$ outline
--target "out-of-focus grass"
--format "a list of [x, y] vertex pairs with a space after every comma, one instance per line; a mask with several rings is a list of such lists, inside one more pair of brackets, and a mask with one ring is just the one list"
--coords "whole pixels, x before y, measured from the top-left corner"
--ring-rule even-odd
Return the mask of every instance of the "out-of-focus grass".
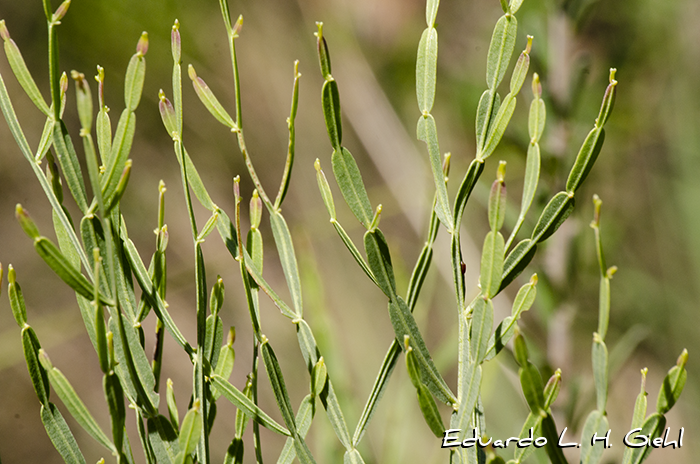
[[[684, 346], [690, 350], [690, 382], [668, 425], [685, 428], [689, 439], [699, 432], [700, 392], [693, 376], [700, 368], [695, 339], [699, 325], [700, 229], [700, 138], [696, 123], [700, 118], [700, 33], [694, 25], [700, 17], [700, 6], [691, 0], [607, 2], [526, 0], [519, 16], [519, 51], [526, 33], [534, 34], [533, 67], [542, 77], [549, 118], [543, 141], [543, 201], [564, 182], [565, 171], [596, 114], [609, 66], [618, 67], [619, 94], [601, 158], [583, 189], [575, 213], [530, 268], [542, 275], [538, 300], [524, 321], [543, 366], [562, 367], [564, 384], [558, 410], [563, 418], [567, 399], [590, 386], [590, 343], [597, 315], [597, 274], [592, 235], [587, 226], [593, 211], [587, 199], [596, 191], [604, 200], [603, 233], [609, 262], [621, 268], [612, 283], [611, 348], [635, 323], [647, 328], [646, 335], [613, 382], [609, 412], [615, 441], [628, 427], [641, 366], [651, 368], [647, 387], [653, 404], [662, 376]], [[285, 211], [297, 244], [310, 323], [326, 330], [318, 339], [341, 395], [350, 425], [355, 423], [392, 334], [383, 297], [367, 283], [331, 229], [315, 186], [313, 160], [318, 156], [328, 169], [329, 154], [320, 106], [320, 77], [315, 56], [314, 20], [324, 20], [346, 119], [346, 139], [361, 166], [372, 199], [384, 204], [383, 227], [394, 252], [399, 283], [404, 285], [423, 240], [431, 182], [422, 146], [415, 142], [415, 51], [422, 28], [424, 2], [415, 0], [317, 0], [232, 3], [232, 13], [245, 15], [245, 25], [238, 45], [247, 141], [264, 185], [277, 185], [283, 168], [293, 60], [299, 58], [302, 77], [297, 133], [297, 159]], [[177, 165], [157, 112], [157, 90], [170, 88], [169, 28], [176, 17], [182, 22], [183, 64], [192, 63], [229, 108], [234, 100], [224, 31], [215, 2], [95, 1], [74, 3], [59, 30], [62, 70], [76, 69], [92, 76], [98, 63], [106, 68], [106, 97], [114, 118], [122, 108], [123, 71], [142, 30], [148, 30], [151, 42], [144, 96], [139, 108], [132, 177], [123, 205], [132, 236], [141, 250], [152, 249], [158, 180], [163, 178], [169, 188], [166, 221], [169, 225], [170, 305], [186, 336], [192, 337], [193, 296], [188, 258], [189, 240]], [[501, 10], [497, 1], [442, 1], [438, 18], [440, 51], [435, 112], [442, 149], [453, 153], [452, 179], [459, 179], [473, 156], [474, 109], [484, 86], [485, 55], [492, 27]], [[44, 340], [56, 325], [40, 326], [39, 321], [75, 317], [74, 300], [39, 259], [11, 215], [20, 201], [48, 231], [50, 210], [3, 122], [0, 127], [0, 260], [15, 265], [40, 336]], [[444, 462], [445, 457], [423, 423], [404, 372], [397, 372], [364, 445], [375, 462]], [[0, 399], [0, 454], [7, 463], [56, 460], [47, 437], [26, 433], [42, 429], [22, 358], [4, 350]], [[189, 87], [185, 88], [185, 140], [216, 203], [232, 211], [231, 178], [244, 170], [233, 138], [206, 114]], [[448, 382], [455, 382], [453, 296], [437, 262], [417, 310], [417, 318]], [[45, 33], [40, 2], [4, 2], [0, 11], [44, 94], [48, 96]], [[484, 394], [490, 435], [516, 435], [527, 410], [513, 385], [508, 361], [486, 372]], [[101, 408], [98, 367], [86, 337], [61, 330], [51, 356], [94, 409]], [[210, 277], [220, 272], [228, 286], [224, 323], [238, 326], [236, 381], [248, 373], [250, 336], [234, 263], [211, 238], [205, 249]], [[525, 117], [529, 93], [525, 92], [497, 158], [508, 160], [509, 195], [517, 202], [527, 137]], [[268, 337], [290, 346], [278, 350], [286, 375], [300, 393], [307, 381], [292, 368], [301, 362], [291, 328], [266, 301], [263, 319]], [[35, 145], [43, 122], [16, 84], [3, 57], [0, 67], [30, 141]], [[310, 439], [320, 463], [334, 461], [335, 440], [321, 416]], [[656, 450], [648, 462], [691, 462], [698, 446], [687, 438], [684, 450]], [[0, 309], [1, 345], [20, 343], [4, 296]], [[470, 230], [479, 244], [485, 232], [485, 211], [474, 202], [466, 211]], [[165, 374], [186, 384], [186, 359], [168, 359]], [[339, 218], [353, 237], [359, 233], [348, 210], [339, 207]], [[465, 245], [472, 291], [478, 256]], [[277, 262], [270, 258], [265, 271], [284, 288]], [[75, 121], [69, 129], [78, 134], [71, 86], [67, 112]], [[85, 437], [77, 436], [90, 458], [98, 452]], [[223, 445], [233, 425], [220, 426], [218, 439]], [[438, 245], [436, 261], [448, 261], [447, 249]], [[270, 409], [275, 409], [269, 391], [262, 394]], [[581, 86], [571, 85], [581, 68]], [[387, 167], [388, 155], [402, 161]], [[243, 176], [246, 197], [252, 189]]]

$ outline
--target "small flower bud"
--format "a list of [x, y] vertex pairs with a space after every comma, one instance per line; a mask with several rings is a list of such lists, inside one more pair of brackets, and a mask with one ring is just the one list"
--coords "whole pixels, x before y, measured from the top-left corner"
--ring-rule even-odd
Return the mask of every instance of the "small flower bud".
[[148, 37], [148, 33], [144, 31], [141, 36], [137, 44], [137, 48], [136, 48], [138, 56], [143, 56], [147, 54], [149, 44]]

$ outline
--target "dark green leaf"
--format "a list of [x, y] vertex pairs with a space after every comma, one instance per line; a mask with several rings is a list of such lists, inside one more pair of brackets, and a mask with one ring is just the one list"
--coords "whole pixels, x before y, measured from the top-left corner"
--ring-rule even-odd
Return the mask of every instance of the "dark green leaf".
[[56, 449], [67, 464], [85, 464], [85, 459], [82, 454], [75, 439], [63, 417], [57, 407], [52, 402], [41, 406], [41, 419], [49, 437]]
[[525, 268], [532, 259], [535, 253], [537, 245], [536, 242], [529, 239], [525, 239], [517, 244], [504, 260], [504, 267], [503, 276], [499, 290], [499, 292], [509, 285]]
[[658, 396], [656, 408], [659, 414], [666, 414], [675, 404], [683, 391], [687, 378], [687, 373], [685, 366], [688, 355], [686, 349], [680, 356], [677, 365], [670, 369], [664, 380]]
[[373, 216], [372, 208], [358, 167], [352, 155], [346, 148], [342, 147], [333, 151], [332, 158], [332, 167], [336, 180], [346, 202], [358, 220], [366, 227], [370, 226]]
[[605, 130], [601, 127], [594, 127], [589, 133], [583, 143], [577, 156], [566, 183], [566, 190], [571, 193], [575, 192], [583, 182], [592, 168], [602, 148], [605, 137]]
[[178, 450], [178, 437], [177, 432], [173, 427], [168, 419], [160, 414], [147, 420], [148, 438], [149, 443], [155, 455], [158, 464], [175, 464]]
[[63, 121], [58, 121], [54, 124], [53, 143], [60, 166], [67, 183], [70, 191], [78, 206], [83, 213], [87, 213], [87, 199], [83, 177], [77, 156], [70, 137]]
[[520, 368], [519, 372], [522, 391], [530, 408], [533, 413], [537, 413], [544, 408], [544, 402], [543, 391], [544, 387], [540, 373], [534, 365], [528, 361]]
[[555, 232], [571, 213], [574, 207], [574, 197], [566, 192], [559, 192], [549, 202], [544, 209], [532, 234], [531, 240], [536, 243], [540, 243], [544, 241]]
[[332, 79], [325, 82], [322, 88], [322, 102], [325, 121], [327, 130], [331, 144], [336, 151], [341, 149], [342, 137], [342, 125], [340, 101], [338, 87], [336, 81]]
[[390, 253], [385, 238], [379, 229], [366, 231], [364, 238], [364, 244], [369, 267], [376, 280], [377, 284], [389, 299], [395, 298], [396, 292], [396, 287]]
[[404, 336], [408, 334], [410, 341], [410, 345], [414, 350], [421, 372], [422, 381], [439, 400], [447, 404], [451, 404], [456, 402], [456, 398], [447, 385], [434, 364], [413, 316], [403, 299], [397, 296], [388, 303], [390, 316], [397, 340], [404, 340]]
[[24, 325], [21, 332], [23, 350], [26, 364], [32, 383], [38, 399], [43, 405], [48, 407], [49, 403], [49, 397], [50, 393], [48, 376], [45, 370], [41, 365], [38, 358], [38, 353], [41, 348], [39, 341], [33, 329], [28, 325]]

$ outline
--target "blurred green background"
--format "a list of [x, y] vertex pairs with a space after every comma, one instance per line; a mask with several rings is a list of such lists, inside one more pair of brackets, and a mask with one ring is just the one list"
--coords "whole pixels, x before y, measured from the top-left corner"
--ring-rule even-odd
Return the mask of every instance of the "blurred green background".
[[[527, 235], [548, 198], [562, 187], [579, 146], [597, 114], [610, 67], [617, 67], [618, 97], [599, 161], [577, 196], [577, 209], [555, 236], [549, 240], [517, 283], [539, 273], [538, 300], [522, 322], [535, 361], [546, 375], [561, 367], [564, 384], [555, 411], [559, 428], [569, 426], [569, 438], [580, 432], [582, 418], [594, 407], [589, 347], [597, 324], [598, 272], [590, 223], [593, 192], [603, 199], [602, 231], [608, 264], [620, 267], [613, 280], [611, 328], [606, 339], [613, 361], [609, 407], [613, 444], [603, 462], [619, 462], [643, 366], [649, 367], [647, 391], [653, 409], [661, 380], [683, 348], [690, 350], [688, 383], [679, 403], [668, 416], [671, 431], [686, 427], [682, 450], [655, 450], [648, 462], [695, 463], [700, 412], [698, 333], [700, 194], [700, 28], [700, 4], [691, 0], [660, 1], [526, 0], [520, 11], [516, 53], [524, 48], [526, 33], [534, 36], [532, 69], [540, 74], [549, 118], [543, 139], [541, 188], [522, 234]], [[425, 238], [432, 181], [423, 143], [416, 142], [415, 56], [425, 19], [423, 0], [268, 0], [230, 4], [232, 14], [246, 17], [238, 44], [244, 127], [252, 159], [267, 190], [276, 191], [284, 164], [294, 59], [300, 59], [300, 101], [297, 122], [297, 158], [284, 211], [294, 238], [303, 284], [306, 313], [338, 389], [350, 427], [354, 427], [393, 334], [387, 315], [385, 297], [367, 280], [335, 234], [317, 190], [313, 162], [317, 157], [330, 177], [330, 152], [320, 105], [321, 78], [315, 53], [314, 21], [322, 21], [342, 99], [345, 144], [358, 159], [373, 205], [383, 204], [382, 227], [391, 247], [400, 288], [404, 288]], [[123, 106], [123, 74], [142, 30], [150, 37], [144, 95], [137, 113], [137, 132], [131, 155], [135, 165], [121, 208], [144, 260], [153, 252], [159, 179], [168, 186], [166, 220], [170, 231], [168, 301], [175, 320], [189, 339], [194, 338], [194, 294], [191, 244], [177, 163], [157, 110], [158, 89], [171, 96], [170, 29], [175, 18], [181, 22], [183, 65], [193, 64], [227, 108], [233, 113], [233, 89], [226, 37], [216, 1], [75, 0], [60, 27], [61, 69], [93, 75], [98, 64], [106, 68], [106, 100], [114, 126]], [[14, 205], [21, 202], [46, 235], [52, 236], [49, 205], [3, 121], [0, 125], [0, 262], [14, 265], [27, 301], [30, 322], [56, 366], [64, 372], [103, 426], [108, 427], [97, 360], [82, 329], [74, 295], [47, 269], [13, 217]], [[442, 150], [452, 152], [451, 198], [474, 154], [474, 119], [477, 100], [485, 88], [485, 58], [493, 26], [501, 13], [498, 0], [442, 1], [438, 15], [439, 50], [437, 95], [434, 109]], [[23, 360], [19, 335], [4, 292], [0, 305], [0, 456], [5, 463], [60, 462], [40, 423], [38, 406]], [[412, 387], [401, 364], [360, 448], [368, 463], [446, 462], [447, 455], [421, 419]], [[253, 191], [233, 136], [205, 111], [184, 77], [185, 143], [217, 205], [233, 212], [232, 177], [241, 174], [245, 199]], [[465, 214], [463, 243], [470, 295], [475, 295], [480, 245], [487, 230], [485, 202], [499, 159], [507, 160], [509, 197], [517, 215], [527, 142], [527, 109], [532, 98], [528, 77], [504, 141], [489, 161]], [[433, 264], [415, 314], [447, 382], [456, 385], [456, 324], [449, 266], [449, 246], [441, 230]], [[252, 338], [237, 265], [213, 233], [204, 246], [209, 284], [220, 273], [227, 287], [223, 323], [237, 326], [235, 384], [241, 388], [250, 369]], [[505, 353], [486, 367], [483, 391], [489, 436], [506, 438], [517, 434], [526, 414], [510, 353]], [[48, 98], [45, 22], [40, 1], [0, 0], [0, 12], [44, 95]], [[267, 300], [263, 302], [263, 329], [278, 353], [295, 405], [309, 390], [293, 327]], [[36, 146], [44, 122], [1, 58], [0, 69], [30, 144]], [[164, 375], [173, 379], [182, 416], [189, 398], [191, 370], [187, 357], [167, 339]], [[316, 415], [309, 443], [319, 462], [339, 462], [341, 449], [323, 413]], [[212, 441], [214, 456], [222, 456], [233, 434], [233, 407], [221, 406]], [[267, 245], [265, 275], [285, 297], [286, 288], [266, 219], [262, 222]], [[332, 181], [340, 221], [354, 239], [361, 241], [361, 231]], [[89, 463], [98, 460], [105, 452], [75, 425], [73, 429]], [[66, 113], [67, 124], [77, 141], [78, 124], [72, 83]], [[495, 301], [498, 320], [508, 314], [517, 284]], [[283, 443], [270, 434], [263, 434], [266, 461], [275, 459]], [[261, 392], [263, 408], [278, 417], [272, 395], [263, 378]], [[139, 442], [131, 419], [131, 443]], [[253, 462], [250, 444], [245, 462]], [[197, 210], [201, 225], [208, 216]]]

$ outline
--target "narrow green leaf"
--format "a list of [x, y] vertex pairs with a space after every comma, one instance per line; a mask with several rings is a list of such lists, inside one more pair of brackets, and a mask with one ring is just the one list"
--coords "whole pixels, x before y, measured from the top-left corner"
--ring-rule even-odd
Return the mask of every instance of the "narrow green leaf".
[[102, 178], [102, 190], [103, 198], [110, 198], [116, 189], [120, 177], [125, 167], [133, 141], [135, 130], [136, 117], [134, 113], [125, 109], [122, 113], [119, 120], [109, 156], [106, 162], [106, 171]]
[[[476, 137], [477, 142], [479, 143], [488, 131], [489, 127], [499, 110], [501, 102], [499, 94], [494, 90], [492, 102], [492, 91], [487, 88], [481, 96], [477, 107], [477, 111], [475, 123]], [[491, 110], [489, 114], [489, 105], [491, 105]]]
[[434, 364], [413, 316], [411, 312], [402, 298], [397, 296], [388, 303], [390, 316], [397, 340], [403, 340], [405, 335], [410, 336], [410, 346], [414, 349], [417, 360], [420, 367], [423, 382], [436, 397], [439, 400], [447, 404], [452, 404], [456, 402], [456, 398], [447, 385]]
[[503, 236], [498, 232], [492, 231], [487, 234], [484, 241], [481, 264], [480, 276], [482, 292], [485, 298], [491, 298], [497, 294], [500, 287], [504, 264], [505, 246]]
[[[35, 240], [34, 245], [39, 255], [60, 278], [75, 291], [89, 300], [91, 300], [94, 294], [94, 288], [90, 282], [77, 270], [72, 266], [68, 260], [52, 242], [45, 237], [40, 237]], [[107, 306], [115, 306], [112, 300], [100, 295], [100, 301]]]
[[[297, 411], [296, 419], [295, 419], [298, 429], [299, 435], [303, 437], [307, 435], [309, 429], [315, 413], [315, 403], [312, 395], [306, 395], [302, 401]], [[277, 460], [277, 464], [292, 464], [296, 456], [296, 452], [294, 446], [294, 441], [291, 437], [286, 440], [284, 447]]]
[[124, 402], [124, 392], [118, 377], [112, 370], [103, 377], [103, 387], [106, 401], [108, 405], [112, 428], [113, 443], [117, 450], [122, 451], [125, 435], [125, 428], [126, 412]]
[[515, 14], [519, 9], [521, 6], [523, 2], [523, 0], [511, 0], [509, 6], [509, 10], [511, 14]]
[[539, 78], [536, 72], [533, 76], [533, 90], [534, 98], [530, 106], [528, 122], [528, 127], [529, 135], [531, 139], [531, 143], [538, 143], [543, 132], [546, 120], [546, 107], [544, 102], [541, 97], [542, 90]]
[[659, 414], [666, 414], [675, 404], [683, 391], [687, 378], [687, 373], [685, 366], [687, 361], [688, 353], [685, 349], [680, 356], [677, 365], [670, 369], [664, 380], [658, 396], [656, 408]]
[[471, 163], [460, 186], [455, 201], [455, 217], [453, 229], [457, 232], [461, 225], [462, 216], [468, 200], [473, 189], [484, 168], [484, 164], [483, 160], [474, 159]]
[[123, 323], [123, 316], [117, 316], [118, 320], [111, 318], [109, 324], [111, 332], [115, 335], [114, 344], [115, 355], [118, 363], [115, 370], [132, 398], [147, 412], [157, 411], [159, 396], [154, 390], [155, 380], [150, 364], [140, 343], [139, 337], [134, 328]]
[[143, 32], [139, 41], [137, 48], [137, 53], [133, 55], [127, 67], [125, 78], [125, 105], [128, 110], [132, 112], [136, 110], [140, 101], [145, 77], [145, 71], [146, 65], [144, 57], [148, 47], [148, 36], [146, 32]]
[[262, 351], [264, 363], [269, 380], [279, 408], [284, 420], [294, 439], [295, 450], [300, 463], [305, 464], [315, 463], [310, 451], [302, 437], [298, 433], [293, 412], [279, 363], [274, 352], [264, 337], [262, 345]]
[[434, 26], [439, 5], [439, 0], [428, 0], [426, 3], [426, 22], [429, 27]]
[[197, 76], [193, 66], [189, 64], [188, 71], [188, 75], [192, 81], [195, 92], [205, 107], [217, 120], [230, 129], [237, 129], [237, 125], [215, 96], [204, 80]]
[[285, 303], [264, 279], [259, 271], [254, 265], [250, 256], [244, 248], [244, 255], [246, 268], [251, 276], [264, 292], [268, 295], [275, 305], [279, 308], [283, 315], [293, 320], [298, 318], [297, 314]]
[[18, 47], [15, 42], [11, 39], [3, 19], [0, 23], [0, 35], [4, 41], [4, 47], [7, 58], [11, 68], [15, 76], [22, 87], [29, 97], [39, 110], [47, 116], [50, 116], [50, 111], [48, 106], [29, 71]]
[[434, 399], [429, 390], [424, 385], [420, 384], [418, 387], [417, 392], [419, 405], [425, 421], [435, 436], [441, 438], [444, 434], [445, 429], [438, 409]]
[[41, 348], [39, 341], [33, 329], [28, 325], [24, 325], [21, 332], [23, 350], [26, 364], [36, 395], [42, 405], [48, 407], [49, 403], [49, 394], [50, 394], [48, 377], [46, 372], [39, 362], [38, 353]]
[[171, 379], [168, 379], [166, 386], [166, 400], [170, 421], [174, 429], [178, 431], [179, 425], [179, 414], [177, 408], [175, 396], [173, 387], [173, 383]]
[[96, 120], [96, 130], [98, 146], [102, 161], [106, 164], [110, 160], [111, 148], [111, 122], [106, 109], [101, 109], [98, 113]]
[[63, 121], [58, 121], [54, 124], [53, 143], [61, 169], [68, 185], [70, 191], [78, 206], [83, 213], [87, 213], [87, 200], [83, 176], [73, 144]]
[[41, 406], [41, 419], [49, 437], [56, 449], [67, 464], [85, 464], [85, 459], [81, 452], [75, 439], [63, 417], [57, 407], [52, 402]]
[[139, 285], [143, 293], [143, 297], [147, 298], [159, 318], [178, 344], [189, 354], [193, 352], [192, 348], [186, 340], [175, 324], [166, 308], [162, 299], [153, 286], [147, 271], [132, 241], [126, 236], [126, 232], [123, 228], [120, 232], [121, 238], [124, 242], [124, 250], [129, 263]]
[[535, 253], [537, 245], [536, 242], [529, 239], [525, 239], [517, 244], [507, 256], [504, 263], [504, 269], [499, 292], [509, 285], [524, 269], [532, 259]]
[[333, 387], [330, 377], [329, 377], [326, 384], [326, 388], [320, 393], [319, 397], [326, 412], [329, 420], [339, 441], [346, 449], [350, 448], [350, 436], [346, 421], [343, 414], [339, 401]]
[[[27, 323], [27, 317], [25, 301], [23, 295], [20, 285], [16, 281], [16, 276], [14, 268], [10, 264], [8, 274], [8, 295], [10, 302], [12, 312], [16, 322], [22, 330]], [[1, 284], [2, 270], [0, 266], [0, 282]]]
[[555, 232], [571, 213], [574, 207], [574, 197], [566, 192], [559, 192], [551, 199], [544, 209], [532, 234], [531, 241], [536, 243], [540, 243], [544, 241]]
[[602, 148], [605, 137], [605, 132], [603, 128], [594, 127], [588, 134], [581, 147], [568, 177], [566, 185], [566, 191], [572, 193], [576, 191], [583, 182], [592, 168]]
[[366, 228], [370, 226], [373, 216], [373, 211], [358, 167], [352, 155], [345, 147], [339, 149], [335, 149], [332, 155], [332, 167], [336, 180], [346, 202], [355, 216]]
[[147, 419], [148, 440], [158, 464], [175, 464], [178, 447], [178, 438], [176, 430], [172, 426], [169, 420], [165, 417], [160, 415]]
[[341, 149], [342, 137], [342, 125], [340, 101], [338, 87], [336, 82], [332, 77], [325, 82], [322, 88], [322, 103], [325, 121], [328, 134], [331, 144], [336, 151]]
[[[520, 439], [530, 437], [530, 429], [532, 429], [532, 437], [540, 435], [541, 428], [542, 416], [538, 414], [534, 414], [530, 411], [521, 429], [519, 436]], [[526, 458], [537, 449], [533, 446], [528, 446], [523, 448], [519, 447], [516, 447], [514, 455], [516, 461], [512, 462], [518, 464], [526, 460]]]
[[529, 54], [531, 50], [533, 37], [529, 35], [527, 37], [527, 47], [521, 54], [516, 62], [511, 78], [510, 85], [510, 93], [517, 95], [519, 92], [523, 84], [528, 72], [530, 62], [530, 58]]
[[568, 462], [564, 456], [561, 448], [555, 445], [558, 443], [559, 434], [557, 430], [555, 422], [551, 414], [548, 414], [542, 421], [542, 430], [544, 435], [548, 442], [545, 446], [545, 450], [552, 464], [568, 464]]
[[323, 22], [315, 22], [319, 31], [314, 34], [317, 38], [317, 43], [318, 53], [320, 65], [322, 76], [325, 80], [329, 79], [331, 71], [331, 63], [327, 43], [323, 34]]
[[505, 98], [503, 102], [500, 106], [496, 115], [489, 127], [484, 146], [481, 152], [480, 157], [482, 160], [487, 158], [493, 153], [500, 142], [513, 114], [517, 101], [515, 97], [515, 94], [509, 93]]
[[[183, 146], [186, 173], [188, 182], [190, 187], [199, 201], [208, 210], [213, 212], [216, 208], [207, 191], [186, 149]], [[229, 224], [231, 223], [229, 219], [222, 210], [218, 210], [219, 216], [218, 228], [220, 224]]]
[[[36, 160], [41, 161], [45, 156], [48, 152], [52, 144], [53, 130], [54, 124], [52, 119], [50, 117], [46, 119], [39, 143], [36, 153], [35, 158]], [[62, 197], [60, 201], [62, 202]]]
[[505, 217], [506, 194], [506, 190], [504, 178], [506, 165], [505, 161], [500, 161], [498, 171], [497, 178], [492, 185], [489, 198], [488, 211], [489, 224], [492, 231], [498, 231], [502, 228]]
[[608, 377], [609, 373], [608, 362], [608, 351], [606, 346], [598, 334], [594, 334], [594, 338], [592, 348], [592, 358], [594, 381], [596, 390], [597, 406], [597, 410], [604, 414], [606, 410], [607, 397], [608, 391]]
[[487, 57], [487, 75], [486, 79], [488, 87], [493, 91], [497, 88], [504, 76], [514, 49], [517, 30], [517, 19], [511, 14], [506, 14], [499, 19], [495, 27], [490, 44]]
[[196, 400], [193, 406], [184, 417], [178, 438], [180, 453], [178, 457], [182, 456], [179, 462], [184, 464], [186, 461], [186, 457], [194, 452], [198, 444], [200, 435], [202, 431], [203, 425], [202, 413], [200, 411], [201, 406], [198, 399]]
[[641, 427], [645, 418], [647, 409], [647, 393], [645, 389], [646, 376], [648, 371], [645, 367], [642, 371], [642, 380], [640, 392], [636, 399], [635, 404], [633, 416], [631, 424], [631, 429]]
[[386, 240], [379, 229], [369, 230], [365, 233], [364, 239], [364, 243], [368, 264], [372, 274], [375, 276], [377, 284], [389, 299], [393, 299], [396, 294], [396, 286], [391, 258]]
[[233, 404], [242, 411], [249, 417], [270, 430], [285, 436], [291, 436], [290, 431], [279, 424], [263, 411], [239, 390], [224, 378], [217, 374], [213, 374], [211, 378], [212, 382], [223, 395]]
[[[436, 30], [429, 21], [429, 26], [422, 34], [418, 47], [416, 69], [416, 86], [418, 105], [421, 112], [424, 115], [430, 112], [434, 103], [436, 82], [438, 44], [438, 36]], [[437, 4], [434, 8], [437, 9]]]
[[362, 256], [354, 243], [347, 233], [337, 221], [333, 220], [331, 222], [336, 230], [341, 239], [356, 261], [368, 277], [378, 286], [379, 286], [372, 272]]
[[536, 367], [531, 363], [528, 360], [519, 370], [520, 381], [522, 390], [529, 407], [533, 413], [537, 413], [541, 410], [543, 410], [544, 402], [543, 392], [544, 388], [541, 376]]
[[[472, 415], [476, 406], [481, 386], [482, 372], [482, 367], [474, 362], [462, 361], [462, 377], [460, 401], [455, 424], [451, 424], [451, 428], [458, 428], [461, 430], [458, 435], [460, 442], [464, 439], [470, 427]], [[464, 360], [464, 352], [461, 355]]]
[[343, 464], [365, 464], [360, 454], [357, 450], [353, 448], [346, 451], [344, 457]]
[[280, 208], [289, 188], [289, 181], [291, 177], [294, 164], [294, 158], [296, 150], [296, 128], [295, 123], [297, 115], [297, 110], [299, 106], [299, 78], [301, 78], [299, 71], [299, 60], [294, 61], [294, 85], [292, 89], [292, 103], [289, 112], [289, 118], [287, 118], [287, 128], [289, 132], [289, 142], [287, 145], [287, 159], [284, 165], [284, 171], [275, 203], [275, 210]]
[[314, 165], [317, 173], [317, 181], [320, 192], [324, 203], [332, 221], [336, 219], [336, 214], [334, 202], [331, 190], [325, 175], [320, 167], [320, 162], [318, 158], [317, 158]]
[[585, 421], [581, 437], [581, 445], [580, 464], [599, 464], [605, 449], [604, 442], [600, 441], [592, 442], [594, 436], [599, 439], [603, 439], [609, 430], [609, 426], [607, 418], [601, 410], [594, 410], [589, 415]]
[[616, 68], [610, 68], [610, 83], [606, 89], [600, 111], [595, 123], [598, 128], [604, 126], [608, 119], [613, 108], [616, 96], [617, 81], [615, 80]]
[[398, 341], [394, 339], [383, 361], [376, 379], [360, 418], [354, 433], [352, 441], [353, 446], [357, 446], [365, 432], [368, 425], [385, 390], [396, 363], [401, 352], [401, 348]]
[[419, 118], [417, 126], [417, 138], [426, 143], [428, 150], [430, 164], [436, 189], [437, 201], [435, 205], [435, 210], [440, 220], [447, 229], [451, 231], [453, 222], [445, 183], [445, 176], [443, 172], [438, 141], [436, 125], [433, 116], [429, 114], [424, 114]]
[[47, 373], [52, 386], [72, 416], [84, 430], [98, 442], [110, 451], [115, 451], [115, 447], [106, 436], [75, 391], [71, 384], [61, 371], [53, 367], [48, 357], [44, 351], [40, 350], [39, 355], [39, 359]]
[[[641, 427], [641, 431], [637, 434], [632, 434], [628, 441], [633, 444], [642, 444], [645, 439], [650, 441], [661, 436], [666, 424], [666, 418], [662, 415], [658, 413], [654, 413], [649, 416]], [[648, 446], [641, 447], [632, 449], [628, 459], [624, 464], [630, 463], [631, 464], [640, 464], [646, 459], [653, 448]]]
[[524, 179], [523, 192], [521, 202], [521, 207], [517, 221], [506, 244], [506, 249], [510, 248], [511, 243], [512, 243], [521, 227], [534, 199], [536, 193], [540, 175], [541, 160], [539, 144], [531, 144], [528, 147]]
[[470, 342], [470, 351], [472, 359], [478, 364], [482, 363], [486, 355], [493, 324], [494, 311], [493, 302], [489, 299], [478, 297], [472, 315], [471, 333]]
[[430, 266], [432, 259], [433, 251], [431, 243], [426, 243], [421, 252], [412, 273], [408, 288], [408, 293], [406, 301], [410, 309], [413, 310]]
[[270, 217], [270, 223], [273, 235], [292, 300], [297, 317], [302, 317], [303, 312], [303, 308], [301, 288], [298, 266], [290, 232], [285, 220], [279, 212], [271, 212]]

